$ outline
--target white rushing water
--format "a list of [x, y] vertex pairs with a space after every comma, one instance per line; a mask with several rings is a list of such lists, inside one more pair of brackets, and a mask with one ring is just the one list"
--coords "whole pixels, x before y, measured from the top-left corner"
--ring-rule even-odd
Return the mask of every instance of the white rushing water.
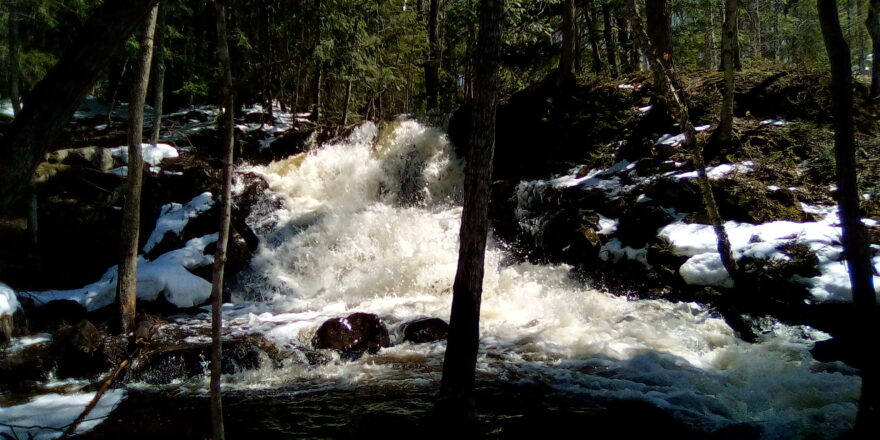
[[[854, 420], [860, 381], [852, 370], [840, 364], [821, 364], [812, 359], [807, 349], [822, 335], [810, 329], [769, 323], [760, 343], [751, 345], [738, 340], [724, 321], [697, 304], [649, 300], [631, 300], [597, 291], [569, 279], [567, 266], [544, 266], [515, 262], [491, 239], [487, 255], [481, 323], [480, 376], [515, 382], [540, 382], [553, 390], [584, 399], [638, 399], [648, 401], [708, 431], [739, 423], [760, 424], [766, 438], [793, 438], [811, 433], [831, 437], [849, 428]], [[227, 308], [228, 325], [236, 331], [260, 331], [277, 343], [307, 345], [322, 321], [354, 312], [372, 312], [382, 317], [392, 330], [405, 321], [424, 315], [448, 320], [456, 264], [463, 166], [441, 132], [412, 121], [397, 121], [380, 130], [370, 123], [362, 126], [347, 140], [262, 167], [248, 169], [265, 176], [284, 207], [255, 220], [264, 234], [236, 306]], [[427, 386], [437, 385], [445, 343], [412, 345], [407, 342], [353, 362], [335, 362], [319, 367], [269, 369], [227, 377], [230, 387], [270, 387], [294, 381], [322, 381], [340, 386], [360, 383]]]

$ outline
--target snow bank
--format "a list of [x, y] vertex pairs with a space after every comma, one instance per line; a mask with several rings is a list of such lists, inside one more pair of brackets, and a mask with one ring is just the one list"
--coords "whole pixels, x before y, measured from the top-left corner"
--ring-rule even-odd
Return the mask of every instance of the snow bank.
[[148, 252], [163, 239], [166, 234], [170, 232], [175, 234], [179, 237], [185, 227], [188, 223], [190, 219], [194, 218], [210, 209], [214, 202], [210, 192], [205, 192], [194, 198], [185, 205], [174, 203], [167, 204], [163, 206], [155, 228], [143, 248], [144, 253]]
[[15, 292], [8, 286], [0, 282], [0, 317], [14, 314], [19, 307], [19, 303]]
[[[78, 417], [94, 397], [96, 393], [81, 393], [72, 395], [51, 394], [40, 396], [27, 403], [6, 408], [0, 407], [0, 436], [8, 436], [12, 438], [31, 438], [35, 440], [42, 440], [58, 438], [62, 435], [64, 429]], [[102, 422], [118, 405], [125, 398], [125, 390], [117, 389], [106, 392], [101, 398], [86, 420], [77, 427], [75, 434], [82, 434], [92, 429]], [[4, 425], [22, 426], [26, 428], [13, 428]]]
[[[213, 256], [203, 254], [204, 248], [218, 239], [217, 233], [189, 240], [184, 248], [166, 253], [151, 261], [147, 261], [141, 256], [138, 261], [137, 286], [137, 298], [150, 301], [157, 299], [160, 294], [164, 294], [165, 298], [177, 307], [191, 307], [202, 303], [210, 297], [211, 283], [187, 271], [213, 263]], [[70, 300], [78, 302], [90, 311], [104, 307], [115, 302], [118, 270], [118, 266], [113, 266], [107, 270], [99, 281], [79, 289], [36, 292], [27, 292], [39, 306], [55, 300]]]
[[[814, 300], [842, 302], [852, 301], [851, 288], [842, 254], [841, 231], [836, 210], [832, 207], [813, 207], [805, 205], [805, 211], [826, 215], [822, 220], [815, 222], [803, 222], [777, 221], [756, 225], [730, 221], [725, 223], [732, 249], [738, 255], [763, 259], [788, 261], [789, 257], [780, 250], [781, 246], [794, 242], [806, 244], [818, 256], [820, 276], [810, 278], [799, 277], [794, 280], [808, 286]], [[675, 254], [690, 257], [680, 268], [680, 273], [687, 284], [723, 287], [732, 287], [732, 281], [721, 263], [717, 248], [717, 240], [712, 226], [699, 224], [688, 224], [678, 221], [661, 229], [659, 235], [671, 245]], [[875, 289], [880, 293], [880, 277], [874, 276]], [[880, 262], [880, 257], [874, 257], [875, 266]]]
[[[167, 144], [159, 143], [154, 147], [150, 144], [141, 144], [141, 150], [144, 161], [145, 162], [152, 166], [156, 166], [163, 160], [167, 158], [177, 158], [179, 155], [176, 148]], [[118, 146], [120, 147], [111, 148], [110, 151], [113, 156], [118, 158], [124, 163], [128, 163], [128, 146]]]

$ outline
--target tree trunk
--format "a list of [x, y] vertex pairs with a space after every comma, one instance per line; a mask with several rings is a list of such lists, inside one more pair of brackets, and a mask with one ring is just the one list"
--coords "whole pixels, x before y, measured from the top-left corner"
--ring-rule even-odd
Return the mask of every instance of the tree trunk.
[[595, 21], [593, 17], [595, 16], [592, 0], [586, 0], [584, 4], [584, 10], [583, 14], [586, 21], [592, 52], [594, 73], [601, 74], [603, 69], [599, 47], [599, 35], [595, 25]]
[[562, 50], [558, 67], [559, 71], [559, 78], [569, 84], [574, 84], [575, 78], [576, 40], [577, 36], [575, 19], [576, 11], [575, 0], [563, 0], [562, 41]]
[[618, 30], [618, 42], [620, 49], [620, 73], [629, 73], [637, 69], [631, 61], [631, 54], [637, 52], [633, 46], [633, 44], [629, 37], [628, 26], [626, 18], [619, 8], [615, 8], [615, 18]]
[[614, 36], [612, 26], [612, 18], [610, 0], [602, 0], [602, 7], [604, 31], [604, 36], [606, 47], [606, 53], [609, 65], [609, 69], [612, 75], [616, 77], [619, 73], [619, 70], [617, 60], [617, 45]]
[[878, 362], [873, 348], [876, 344], [876, 298], [873, 283], [873, 272], [871, 253], [859, 215], [859, 196], [856, 174], [855, 146], [852, 109], [853, 104], [850, 51], [840, 27], [836, 0], [817, 0], [820, 23], [831, 68], [832, 79], [831, 90], [835, 132], [835, 156], [836, 164], [838, 209], [841, 221], [843, 251], [847, 264], [856, 314], [857, 335], [863, 348], [862, 391], [856, 422], [856, 438], [880, 438], [880, 415], [878, 409], [880, 394], [878, 387]]
[[0, 150], [0, 210], [6, 210], [25, 193], [37, 165], [81, 102], [118, 51], [123, 47], [128, 37], [158, 0], [106, 0], [102, 5], [97, 7], [83, 27], [77, 38], [57, 63], [37, 85], [28, 93], [23, 106], [6, 135], [6, 147]]
[[350, 109], [351, 97], [353, 82], [350, 69], [349, 70], [349, 77], [346, 82], [346, 87], [345, 91], [344, 100], [342, 120], [342, 126], [343, 128], [348, 125], [348, 118]]
[[21, 112], [20, 91], [20, 50], [18, 30], [17, 9], [17, 0], [10, 0], [8, 14], [8, 19], [7, 23], [8, 29], [8, 45], [9, 55], [8, 68], [9, 92], [14, 116]]
[[655, 76], [662, 78], [662, 82], [666, 87], [657, 91], [666, 95], [666, 101], [675, 114], [681, 129], [685, 135], [684, 145], [690, 152], [698, 178], [698, 183], [706, 211], [717, 237], [717, 248], [723, 265], [735, 283], [739, 278], [739, 269], [733, 255], [728, 237], [720, 216], [718, 210], [706, 171], [701, 149], [696, 141], [695, 130], [689, 118], [687, 106], [685, 102], [683, 93], [673, 67], [672, 58], [669, 53], [663, 50], [663, 40], [656, 46], [642, 28], [635, 0], [626, 0], [631, 25], [636, 41], [648, 59]]
[[159, 141], [163, 112], [164, 87], [165, 65], [165, 48], [164, 44], [165, 40], [167, 0], [161, 0], [159, 7], [159, 15], [156, 30], [154, 54], [153, 88], [154, 92], [154, 113], [152, 133], [151, 132], [150, 142], [154, 147]]
[[156, 23], [158, 6], [154, 4], [147, 16], [141, 41], [141, 50], [131, 97], [129, 105], [128, 164], [127, 191], [123, 207], [120, 246], [120, 263], [118, 267], [117, 299], [120, 311], [121, 333], [128, 333], [134, 329], [135, 317], [135, 304], [137, 292], [137, 269], [143, 163], [141, 144], [143, 140], [143, 117], [153, 50], [153, 40]]
[[316, 52], [314, 55], [314, 64], [315, 66], [312, 87], [312, 111], [310, 119], [315, 122], [319, 121], [322, 112], [321, 105], [322, 64], [323, 62], [317, 55], [317, 49], [322, 40], [321, 33], [322, 24], [321, 9], [321, 0], [315, 0], [315, 15], [316, 24], [314, 46]]
[[873, 101], [880, 98], [880, 0], [870, 0], [866, 22], [866, 26], [872, 42], [871, 86], [870, 87], [869, 99]]
[[734, 49], [736, 34], [737, 6], [737, 0], [725, 0], [725, 17], [723, 25], [722, 38], [722, 64], [724, 67], [724, 78], [725, 84], [721, 114], [720, 123], [718, 128], [719, 132], [719, 141], [724, 146], [728, 145], [732, 138], [735, 81], [734, 72]]
[[475, 96], [465, 182], [465, 197], [461, 221], [459, 259], [454, 283], [448, 342], [444, 360], [439, 406], [444, 408], [453, 418], [447, 426], [464, 426], [466, 421], [475, 421], [473, 398], [475, 371], [479, 342], [479, 322], [484, 266], [485, 249], [488, 230], [488, 208], [494, 149], [501, 41], [504, 0], [483, 0], [481, 4], [475, 75]]
[[[671, 29], [671, 7], [668, 0], [645, 0], [646, 27], [647, 35], [655, 52], [651, 55], [661, 60], [663, 65], [670, 69], [674, 66], [672, 57], [673, 49]], [[654, 80], [658, 96], [666, 94], [666, 90], [670, 87], [666, 82], [666, 73], [652, 69], [654, 72]], [[635, 25], [631, 23], [634, 33], [637, 33]], [[636, 34], [636, 42], [640, 37]], [[641, 29], [641, 21], [638, 28]], [[646, 56], [651, 57], [646, 52]]]
[[439, 13], [440, 9], [440, 0], [430, 0], [428, 18], [428, 59], [424, 66], [426, 97], [426, 110], [429, 111], [438, 108], [439, 84], [439, 77], [441, 56], [440, 39]]
[[218, 240], [214, 259], [211, 296], [212, 306], [212, 340], [210, 378], [210, 394], [213, 440], [225, 440], [221, 395], [222, 337], [222, 316], [221, 311], [223, 288], [223, 280], [229, 236], [231, 213], [231, 193], [233, 165], [234, 125], [234, 104], [232, 72], [227, 37], [224, 0], [214, 0], [216, 19], [218, 56], [222, 75], [224, 112], [223, 117], [223, 185], [220, 199], [221, 209]]
[[716, 64], [716, 56], [715, 21], [714, 8], [710, 7], [707, 11], [709, 22], [709, 26], [706, 32], [707, 38], [707, 48], [706, 46], [707, 55], [705, 59], [707, 69], [712, 69]]

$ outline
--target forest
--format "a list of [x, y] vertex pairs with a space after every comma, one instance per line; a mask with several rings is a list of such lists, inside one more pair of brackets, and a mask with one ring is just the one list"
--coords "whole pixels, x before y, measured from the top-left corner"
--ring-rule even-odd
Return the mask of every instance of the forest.
[[311, 438], [553, 438], [568, 436], [643, 438], [661, 433], [687, 439], [880, 438], [880, 367], [878, 363], [880, 272], [880, 0], [3, 0], [0, 14], [0, 439]]

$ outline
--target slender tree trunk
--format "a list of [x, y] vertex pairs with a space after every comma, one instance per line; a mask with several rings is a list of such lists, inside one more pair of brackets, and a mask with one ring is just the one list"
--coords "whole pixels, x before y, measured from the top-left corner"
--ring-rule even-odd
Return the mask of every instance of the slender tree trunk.
[[349, 71], [349, 77], [346, 82], [346, 87], [345, 91], [344, 100], [342, 120], [342, 126], [344, 127], [348, 125], [348, 120], [350, 108], [351, 99], [351, 95], [353, 83], [351, 71]]
[[575, 19], [576, 11], [575, 0], [563, 0], [562, 41], [562, 50], [558, 67], [560, 79], [569, 84], [574, 84], [575, 77], [576, 42], [577, 36]]
[[732, 138], [735, 82], [734, 71], [734, 49], [736, 34], [737, 6], [737, 0], [725, 0], [725, 17], [723, 25], [722, 38], [722, 65], [724, 69], [724, 76], [725, 86], [719, 128], [719, 140], [724, 147], [729, 144]]
[[158, 0], [107, 0], [95, 9], [76, 39], [54, 67], [47, 74], [27, 95], [21, 112], [16, 117], [5, 138], [6, 146], [0, 149], [0, 163], [4, 166], [0, 176], [0, 210], [6, 209], [25, 193], [37, 165], [115, 54], [122, 48], [127, 38], [143, 20], [145, 15]]
[[321, 101], [322, 67], [323, 62], [317, 55], [317, 49], [322, 40], [321, 34], [322, 24], [321, 0], [315, 0], [315, 15], [316, 24], [314, 45], [316, 52], [314, 56], [314, 62], [315, 68], [312, 87], [312, 113], [310, 119], [315, 122], [319, 121], [322, 112], [321, 105]]
[[599, 47], [599, 34], [594, 21], [595, 13], [592, 0], [586, 0], [584, 4], [584, 9], [583, 13], [587, 26], [592, 52], [594, 73], [601, 74], [603, 69]]
[[8, 68], [9, 92], [14, 116], [17, 116], [21, 109], [21, 104], [20, 99], [21, 95], [20, 88], [20, 50], [18, 30], [17, 7], [17, 0], [9, 0], [8, 21], [7, 20], [9, 55]]
[[120, 263], [118, 267], [117, 299], [119, 304], [121, 323], [121, 333], [128, 333], [134, 329], [135, 317], [135, 306], [137, 291], [137, 269], [143, 162], [141, 147], [143, 139], [143, 116], [150, 71], [158, 6], [154, 4], [147, 16], [141, 41], [141, 50], [136, 73], [136, 80], [133, 86], [131, 101], [129, 105], [128, 164], [127, 191], [123, 208], [120, 245]]
[[439, 77], [441, 57], [439, 16], [440, 10], [440, 0], [430, 0], [428, 18], [428, 59], [424, 66], [426, 95], [426, 110], [430, 111], [438, 108], [439, 85]]
[[[645, 0], [646, 25], [647, 35], [656, 52], [653, 55], [661, 60], [664, 66], [673, 67], [672, 55], [673, 49], [671, 29], [671, 7], [668, 0]], [[666, 82], [666, 73], [652, 69], [654, 72], [654, 80], [658, 96], [665, 95], [669, 86]], [[631, 23], [634, 33], [637, 34], [636, 26]], [[637, 43], [639, 39], [639, 35], [635, 35]], [[639, 23], [639, 29], [641, 29], [641, 23]]]
[[618, 31], [618, 41], [620, 49], [620, 73], [629, 73], [636, 70], [635, 64], [631, 62], [631, 54], [637, 52], [629, 36], [628, 27], [626, 18], [619, 8], [615, 8], [615, 15]]
[[853, 105], [850, 50], [844, 38], [839, 21], [836, 0], [817, 0], [820, 23], [831, 67], [832, 81], [832, 107], [834, 119], [838, 209], [841, 220], [843, 251], [847, 264], [856, 314], [857, 335], [863, 348], [862, 391], [855, 429], [857, 438], [880, 438], [880, 391], [878, 387], [878, 362], [875, 353], [877, 326], [875, 319], [877, 312], [871, 253], [859, 215], [859, 196], [856, 174], [855, 146], [852, 109]]
[[866, 26], [872, 42], [871, 84], [870, 89], [869, 99], [873, 101], [880, 98], [880, 0], [869, 0], [868, 14], [866, 20]]
[[119, 90], [123, 82], [124, 76], [128, 68], [128, 62], [127, 60], [123, 62], [121, 69], [111, 69], [110, 82], [112, 88], [112, 92], [107, 109], [106, 122], [107, 129], [109, 129], [112, 122], [112, 118], [116, 103]]
[[716, 50], [715, 27], [715, 19], [714, 8], [710, 7], [707, 12], [709, 20], [709, 26], [706, 32], [707, 36], [707, 45], [706, 52], [707, 50], [706, 62], [708, 70], [717, 65], [715, 52]]
[[167, 0], [161, 0], [159, 6], [158, 19], [156, 31], [154, 54], [153, 88], [154, 92], [154, 113], [152, 133], [151, 132], [150, 142], [154, 147], [159, 141], [163, 112], [164, 87], [165, 65], [165, 50], [164, 43], [165, 39]]
[[727, 233], [718, 211], [717, 205], [707, 176], [702, 152], [696, 140], [695, 131], [688, 115], [688, 111], [684, 96], [675, 73], [671, 57], [664, 49], [662, 45], [655, 45], [642, 28], [635, 0], [626, 0], [630, 21], [636, 41], [642, 49], [648, 59], [656, 78], [660, 77], [667, 88], [657, 91], [666, 95], [666, 101], [677, 117], [679, 124], [685, 135], [684, 145], [690, 152], [698, 177], [698, 182], [706, 211], [717, 237], [717, 247], [723, 265], [735, 283], [739, 278], [739, 269], [733, 255]]
[[210, 376], [210, 394], [213, 440], [225, 440], [221, 394], [222, 340], [222, 317], [221, 310], [223, 291], [223, 281], [229, 237], [231, 213], [231, 193], [233, 166], [234, 122], [234, 104], [232, 70], [227, 40], [225, 9], [223, 0], [214, 0], [216, 19], [218, 56], [222, 74], [224, 112], [223, 117], [223, 180], [219, 234], [214, 260], [211, 297], [212, 305], [212, 340]]
[[610, 71], [613, 76], [617, 76], [619, 74], [619, 70], [617, 60], [617, 46], [612, 27], [612, 17], [610, 0], [602, 0], [603, 28], [606, 47], [606, 53]]
[[461, 223], [459, 259], [454, 284], [448, 343], [445, 355], [440, 393], [441, 404], [453, 417], [449, 424], [475, 419], [473, 396], [476, 363], [479, 344], [479, 323], [484, 267], [484, 260], [488, 229], [488, 208], [494, 149], [497, 102], [499, 87], [498, 71], [499, 67], [504, 0], [482, 0], [480, 11], [480, 26], [477, 46], [476, 85], [465, 186], [465, 197]]

